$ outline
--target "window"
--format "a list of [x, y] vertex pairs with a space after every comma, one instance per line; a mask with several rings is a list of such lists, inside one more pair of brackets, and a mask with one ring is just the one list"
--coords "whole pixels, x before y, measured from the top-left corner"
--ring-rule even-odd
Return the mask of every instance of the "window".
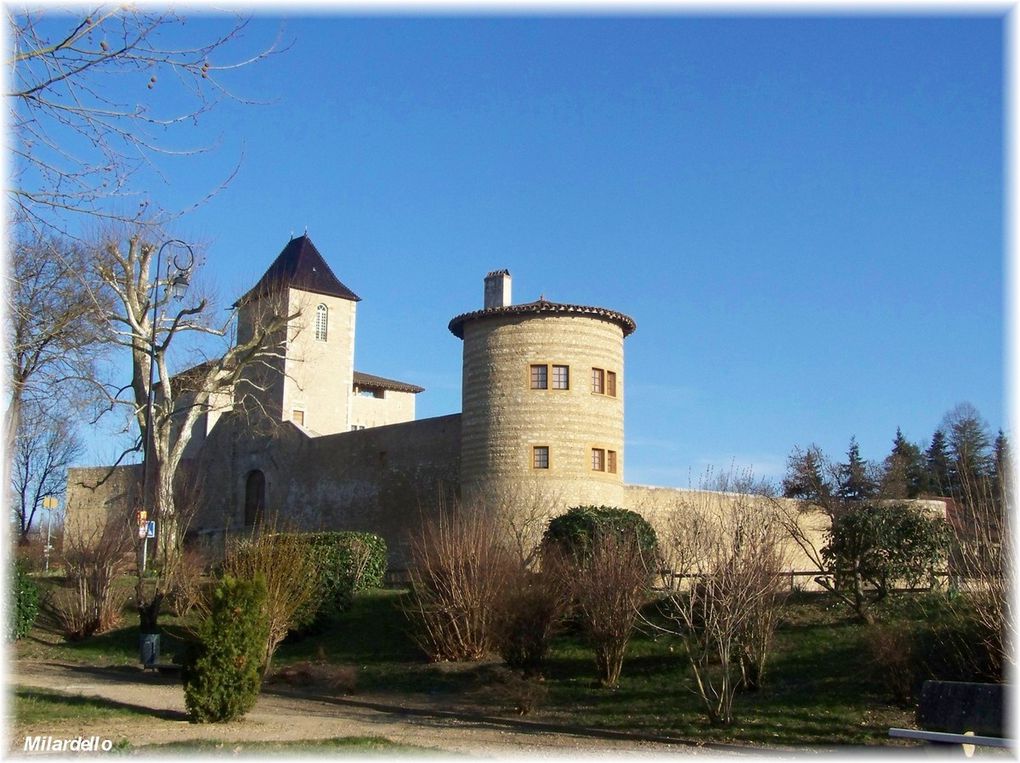
[[304, 411], [298, 410], [293, 410], [293, 421], [300, 426], [304, 426]]
[[531, 389], [548, 389], [548, 367], [545, 365], [531, 365]]
[[592, 448], [592, 470], [601, 472], [605, 470], [605, 457], [606, 453], [604, 449], [596, 448]]
[[605, 390], [605, 373], [603, 369], [597, 368], [592, 368], [592, 392], [596, 394], [604, 394]]
[[607, 453], [607, 471], [614, 474], [617, 473], [617, 451], [608, 450]]
[[569, 367], [565, 365], [552, 365], [553, 375], [553, 389], [560, 390], [565, 390], [569, 389]]
[[549, 469], [549, 446], [533, 446], [533, 453], [532, 464], [535, 469]]
[[325, 304], [319, 304], [316, 309], [315, 326], [315, 340], [323, 342], [327, 340], [328, 314], [328, 309]]
[[606, 394], [613, 397], [617, 397], [617, 383], [616, 385], [617, 373], [610, 371], [606, 371]]

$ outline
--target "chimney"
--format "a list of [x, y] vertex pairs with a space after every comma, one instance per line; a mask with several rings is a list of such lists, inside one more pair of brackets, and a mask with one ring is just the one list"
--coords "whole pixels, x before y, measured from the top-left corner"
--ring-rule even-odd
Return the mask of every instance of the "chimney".
[[507, 269], [490, 272], [486, 276], [484, 282], [484, 309], [504, 307], [511, 305], [511, 275]]

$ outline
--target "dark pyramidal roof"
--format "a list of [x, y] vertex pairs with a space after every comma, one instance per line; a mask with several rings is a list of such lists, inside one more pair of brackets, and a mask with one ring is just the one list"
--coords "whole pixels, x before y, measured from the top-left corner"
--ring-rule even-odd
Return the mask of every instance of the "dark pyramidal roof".
[[291, 288], [356, 301], [361, 299], [336, 277], [307, 235], [291, 239], [255, 286], [238, 300], [238, 305], [284, 288]]

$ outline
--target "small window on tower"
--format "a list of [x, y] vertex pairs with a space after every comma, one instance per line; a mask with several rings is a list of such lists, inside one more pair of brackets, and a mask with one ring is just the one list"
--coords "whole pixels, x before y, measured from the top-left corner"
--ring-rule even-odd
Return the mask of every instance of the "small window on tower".
[[549, 446], [533, 446], [533, 468], [538, 469], [549, 469]]
[[606, 371], [606, 394], [613, 397], [617, 397], [617, 374], [612, 371]]
[[569, 367], [565, 365], [553, 365], [553, 389], [560, 390], [569, 390]]
[[604, 449], [596, 448], [592, 448], [592, 470], [601, 472], [605, 470], [605, 457], [606, 453]]
[[617, 452], [610, 449], [607, 453], [607, 470], [609, 473], [616, 474], [617, 472]]
[[297, 425], [304, 426], [304, 411], [300, 410], [293, 410], [293, 420]]
[[319, 304], [316, 309], [315, 326], [315, 340], [325, 342], [327, 339], [328, 317], [328, 309], [325, 304]]
[[598, 368], [592, 368], [592, 393], [599, 394], [604, 394], [605, 390], [605, 370]]
[[531, 365], [531, 389], [548, 389], [548, 366], [543, 364], [541, 365]]

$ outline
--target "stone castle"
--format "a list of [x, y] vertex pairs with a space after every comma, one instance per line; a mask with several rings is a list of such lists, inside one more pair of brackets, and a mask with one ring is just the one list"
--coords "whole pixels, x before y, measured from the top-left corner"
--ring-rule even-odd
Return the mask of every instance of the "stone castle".
[[[306, 235], [291, 240], [254, 287], [238, 301], [238, 341], [246, 340], [265, 300], [283, 298], [288, 315], [297, 315], [289, 329], [285, 352], [249, 370], [248, 387], [259, 404], [241, 406], [237, 395], [221, 395], [194, 427], [188, 453], [190, 468], [202, 487], [190, 532], [210, 548], [217, 550], [232, 533], [249, 532], [270, 514], [287, 527], [308, 530], [363, 530], [381, 534], [390, 546], [392, 566], [405, 565], [409, 538], [423, 516], [450, 502], [482, 510], [507, 512], [521, 543], [537, 541], [547, 519], [579, 504], [611, 505], [634, 509], [660, 527], [688, 491], [625, 484], [624, 341], [637, 328], [633, 318], [607, 308], [545, 301], [513, 304], [509, 271], [490, 272], [484, 279], [484, 307], [453, 317], [448, 328], [463, 344], [462, 413], [415, 420], [415, 396], [424, 390], [417, 385], [356, 371], [354, 359], [357, 295], [340, 281]], [[68, 517], [90, 523], [135, 504], [140, 467], [121, 467], [98, 489], [92, 487], [108, 468], [70, 470], [67, 497]], [[821, 532], [825, 521], [807, 518]]]

